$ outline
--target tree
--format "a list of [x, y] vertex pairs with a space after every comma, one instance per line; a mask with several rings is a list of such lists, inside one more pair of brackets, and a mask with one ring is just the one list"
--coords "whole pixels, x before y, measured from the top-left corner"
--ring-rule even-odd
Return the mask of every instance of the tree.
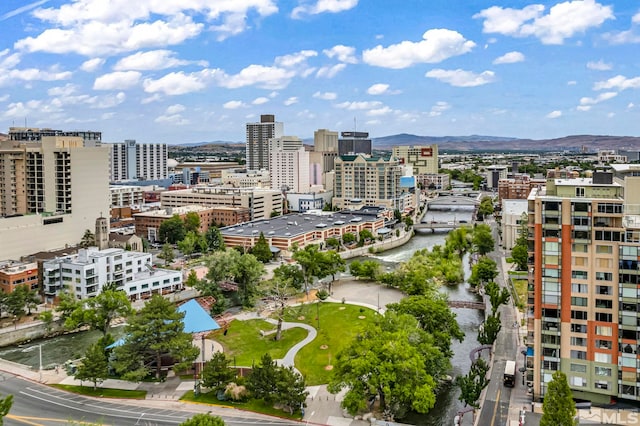
[[[277, 330], [274, 339], [277, 341], [281, 339], [282, 335], [282, 327], [284, 320], [288, 299], [300, 291], [302, 283], [298, 280], [296, 275], [284, 275], [284, 273], [280, 271], [276, 274], [274, 270], [274, 278], [271, 280], [263, 283], [262, 292], [264, 296], [275, 304], [277, 319]], [[281, 268], [287, 265], [282, 265]]]
[[202, 385], [215, 391], [224, 390], [227, 384], [234, 380], [236, 376], [236, 373], [234, 369], [230, 367], [231, 361], [221, 352], [215, 352], [210, 360], [206, 363], [202, 373]]
[[31, 291], [24, 285], [20, 285], [15, 288], [13, 292], [9, 293], [6, 299], [6, 309], [9, 315], [13, 316], [16, 321], [18, 321], [26, 314], [25, 309], [27, 292]]
[[469, 405], [477, 409], [480, 408], [478, 401], [480, 397], [482, 389], [488, 385], [488, 381], [486, 377], [489, 367], [485, 360], [479, 357], [471, 366], [469, 373], [464, 376], [460, 376], [456, 377], [455, 384], [460, 388], [461, 392], [458, 399], [466, 404], [465, 406]]
[[225, 248], [224, 240], [222, 235], [217, 227], [211, 226], [206, 232], [205, 236], [207, 243], [209, 249], [213, 251], [224, 250]]
[[478, 208], [478, 213], [479, 217], [482, 217], [490, 215], [494, 213], [493, 200], [489, 197], [483, 197]]
[[315, 244], [311, 244], [304, 247], [304, 249], [295, 251], [292, 257], [300, 266], [304, 277], [305, 289], [305, 293], [308, 294], [312, 278], [318, 276], [320, 271], [320, 259], [322, 255], [319, 250], [319, 246]]
[[252, 394], [254, 398], [263, 400], [268, 403], [273, 403], [275, 399], [275, 395], [277, 391], [277, 366], [275, 362], [267, 352], [261, 358], [259, 365], [254, 366], [247, 380], [247, 388]]
[[159, 241], [165, 242], [166, 243], [175, 244], [183, 239], [186, 234], [185, 222], [176, 214], [169, 219], [164, 221], [160, 226], [158, 232]]
[[251, 250], [251, 254], [253, 254], [260, 262], [265, 263], [269, 262], [273, 257], [270, 247], [263, 233], [261, 231], [259, 237], [254, 247]]
[[92, 231], [88, 229], [84, 231], [84, 233], [79, 244], [81, 248], [86, 248], [97, 245], [96, 244], [95, 237]]
[[80, 302], [69, 288], [66, 288], [58, 294], [59, 301], [57, 306], [56, 311], [60, 313], [60, 319], [64, 322], [80, 307], [82, 306], [82, 302]]
[[223, 250], [219, 251], [216, 251], [204, 259], [204, 262], [208, 269], [207, 276], [208, 281], [202, 281], [199, 286], [199, 290], [203, 291], [204, 295], [210, 295], [218, 289], [221, 282], [229, 280], [233, 280], [235, 271], [234, 265], [236, 265], [242, 255], [236, 250]]
[[13, 400], [13, 395], [7, 395], [6, 397], [2, 398], [0, 398], [0, 426], [2, 426], [4, 417], [8, 414], [12, 406]]
[[187, 278], [184, 283], [186, 287], [195, 288], [197, 288], [200, 282], [197, 275], [196, 271], [193, 269], [189, 271]]
[[475, 286], [489, 282], [493, 280], [498, 274], [497, 266], [496, 262], [491, 259], [487, 257], [481, 257], [475, 265], [473, 265], [471, 275], [468, 281], [471, 285]]
[[494, 282], [489, 282], [485, 287], [485, 293], [489, 296], [492, 309], [492, 315], [496, 315], [497, 310], [499, 306], [508, 303], [510, 296], [510, 291], [506, 288], [501, 288]]
[[93, 383], [94, 391], [97, 387], [98, 383], [102, 383], [109, 376], [108, 365], [108, 360], [106, 355], [105, 348], [102, 344], [102, 341], [92, 344], [87, 350], [84, 359], [78, 367], [74, 375], [75, 379], [82, 381], [88, 380]]
[[342, 235], [342, 239], [343, 243], [347, 245], [350, 244], [354, 243], [356, 240], [356, 238], [354, 234], [352, 233], [346, 233]]
[[501, 328], [500, 314], [498, 313], [494, 315], [489, 315], [480, 327], [478, 333], [478, 342], [483, 345], [491, 345], [494, 343]]
[[330, 250], [326, 252], [320, 253], [320, 269], [318, 273], [322, 277], [326, 276], [331, 275], [332, 279], [329, 283], [328, 289], [330, 294], [332, 291], [332, 286], [335, 279], [335, 275], [340, 272], [344, 272], [346, 269], [345, 267], [346, 263], [344, 259], [334, 250]]
[[416, 319], [411, 316], [387, 311], [384, 316], [376, 317], [376, 323], [363, 330], [337, 355], [334, 365], [334, 371], [328, 387], [330, 392], [336, 393], [345, 388], [347, 389], [342, 405], [352, 415], [366, 408], [372, 395], [377, 395], [381, 411], [386, 412], [391, 419], [411, 409], [420, 413], [427, 413], [434, 405], [437, 382], [450, 368], [450, 362], [433, 343], [433, 337], [419, 327]]
[[167, 242], [167, 243], [163, 244], [161, 253], [157, 254], [159, 255], [157, 256], [165, 261], [165, 266], [168, 266], [174, 259], [174, 252], [173, 248], [171, 244]]
[[115, 360], [113, 364], [116, 372], [120, 373], [125, 380], [139, 381], [148, 376], [155, 370], [156, 379], [160, 378], [163, 357], [169, 357], [174, 360], [176, 370], [182, 370], [190, 366], [199, 354], [199, 349], [193, 346], [191, 334], [185, 332], [183, 321], [184, 313], [178, 312], [176, 307], [168, 300], [158, 294], [154, 294], [141, 310], [129, 318], [125, 331], [124, 343], [114, 349]]
[[414, 225], [414, 223], [413, 219], [409, 216], [408, 216], [404, 218], [405, 230], [409, 230], [410, 227]]
[[189, 256], [195, 252], [198, 236], [195, 231], [189, 231], [182, 240], [177, 243], [179, 249], [185, 256]]
[[300, 290], [303, 286], [305, 281], [304, 276], [301, 269], [299, 265], [295, 264], [283, 264], [274, 269], [273, 273], [274, 275], [274, 279], [284, 280], [288, 280], [293, 288]]
[[340, 247], [340, 242], [337, 238], [331, 237], [330, 237], [325, 240], [325, 242], [327, 247], [337, 249]]
[[309, 394], [306, 390], [306, 386], [304, 378], [294, 370], [293, 366], [284, 367], [284, 366], [277, 367], [275, 402], [282, 406], [287, 408], [290, 414], [306, 405], [305, 403], [306, 399]]
[[251, 254], [241, 255], [237, 263], [233, 265], [233, 273], [234, 279], [239, 288], [239, 292], [240, 300], [243, 306], [248, 307], [253, 306], [254, 301], [253, 299], [257, 292], [257, 285], [265, 271], [264, 265], [256, 259], [256, 257]]
[[200, 222], [200, 216], [195, 212], [187, 212], [184, 218], [184, 229], [186, 233], [190, 232], [197, 233], [199, 232]]
[[363, 246], [366, 242], [374, 239], [374, 237], [372, 233], [369, 229], [362, 229], [359, 234], [359, 240], [358, 242], [359, 246]]
[[105, 286], [101, 292], [96, 297], [92, 298], [87, 301], [87, 322], [91, 328], [102, 332], [103, 336], [107, 335], [114, 319], [122, 317], [126, 318], [134, 312], [130, 301], [126, 293], [122, 290], [118, 290]]
[[472, 245], [472, 234], [469, 227], [464, 226], [453, 230], [449, 232], [446, 238], [445, 243], [445, 251], [449, 253], [456, 253], [460, 258], [471, 249]]
[[464, 338], [464, 333], [460, 328], [456, 318], [456, 314], [452, 312], [448, 305], [446, 296], [434, 291], [432, 295], [422, 295], [410, 296], [401, 300], [400, 302], [387, 305], [388, 310], [401, 314], [408, 314], [414, 317], [418, 322], [421, 328], [434, 336], [434, 344], [439, 347], [443, 354], [450, 359], [453, 355], [451, 348], [451, 340], [455, 339], [461, 342]]
[[517, 270], [522, 271], [526, 271], [528, 266], [528, 250], [527, 246], [519, 245], [521, 244], [516, 244], [512, 249], [511, 256], [515, 264], [516, 264]]
[[225, 422], [221, 418], [217, 416], [213, 416], [207, 413], [205, 414], [201, 413], [195, 415], [189, 419], [181, 423], [179, 426], [225, 426]]
[[49, 334], [51, 332], [54, 318], [53, 316], [53, 312], [48, 310], [48, 311], [41, 312], [38, 317], [44, 324], [45, 326], [45, 336]]
[[482, 256], [490, 252], [494, 249], [495, 242], [491, 234], [491, 230], [489, 226], [484, 224], [480, 224], [482, 225], [478, 225], [474, 228], [472, 240], [475, 252], [476, 252]]
[[25, 301], [25, 305], [27, 309], [27, 315], [31, 315], [31, 311], [37, 308], [37, 306], [43, 301], [37, 291], [31, 290], [25, 286], [21, 286], [27, 289], [24, 296]]
[[373, 260], [367, 260], [360, 262], [356, 260], [351, 262], [350, 267], [350, 272], [353, 276], [365, 278], [374, 281], [380, 273], [380, 265], [377, 261]]
[[543, 415], [540, 422], [540, 426], [573, 426], [579, 424], [575, 418], [576, 414], [576, 407], [573, 399], [571, 390], [568, 384], [566, 375], [562, 371], [558, 370], [553, 374], [551, 382], [548, 385], [543, 404]]

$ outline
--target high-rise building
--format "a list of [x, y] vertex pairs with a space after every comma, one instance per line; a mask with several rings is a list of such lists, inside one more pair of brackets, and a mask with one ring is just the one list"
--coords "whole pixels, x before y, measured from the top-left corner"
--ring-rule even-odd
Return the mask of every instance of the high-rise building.
[[167, 144], [142, 144], [138, 143], [134, 140], [125, 140], [124, 143], [117, 143], [109, 144], [111, 149], [110, 156], [110, 163], [111, 171], [110, 178], [111, 182], [115, 182], [139, 180], [156, 180], [167, 179], [168, 175], [167, 158], [168, 160], [168, 148]]
[[438, 174], [438, 145], [434, 144], [433, 145], [419, 146], [410, 146], [406, 145], [396, 146], [392, 147], [392, 155], [398, 159], [401, 165], [410, 165], [413, 169], [413, 175], [416, 176], [422, 174]]
[[530, 267], [529, 276], [527, 355], [527, 379], [535, 400], [544, 397], [554, 372], [560, 370], [566, 374], [574, 397], [605, 404], [615, 399], [640, 400], [640, 333], [637, 328], [640, 323], [639, 294], [640, 270], [640, 195], [640, 169], [621, 165], [613, 169], [616, 173], [595, 172], [591, 178], [577, 178], [556, 171], [548, 175], [546, 186], [532, 189], [528, 202]]
[[8, 139], [13, 141], [34, 142], [41, 141], [43, 137], [54, 136], [68, 137], [70, 136], [82, 138], [84, 145], [93, 146], [100, 143], [102, 136], [101, 132], [93, 131], [65, 131], [46, 128], [9, 127], [9, 132]]
[[314, 132], [314, 152], [338, 152], [338, 132], [325, 129], [319, 129]]
[[309, 189], [309, 153], [305, 149], [301, 139], [291, 136], [286, 136], [272, 139], [270, 143], [270, 160], [271, 188], [295, 192], [307, 192]]
[[2, 243], [0, 247], [0, 259], [16, 258], [40, 251], [55, 249], [76, 244], [80, 241], [85, 230], [94, 228], [96, 217], [109, 214], [108, 147], [85, 146], [82, 137], [52, 136], [43, 136], [40, 141], [24, 142], [11, 140], [0, 142], [0, 232]]
[[403, 205], [402, 189], [399, 180], [403, 176], [402, 169], [397, 160], [378, 157], [372, 157], [358, 154], [356, 155], [343, 155], [336, 158], [335, 171], [333, 207], [340, 209], [357, 209], [363, 206], [384, 207], [389, 209], [403, 211], [405, 207], [415, 207]]
[[275, 122], [275, 115], [260, 115], [260, 122], [246, 124], [246, 165], [249, 170], [269, 169], [269, 140], [275, 138], [279, 138], [283, 136], [283, 122]]
[[368, 132], [360, 132], [350, 131], [348, 132], [341, 132], [341, 137], [338, 141], [338, 155], [359, 154], [372, 155], [372, 142], [369, 138]]

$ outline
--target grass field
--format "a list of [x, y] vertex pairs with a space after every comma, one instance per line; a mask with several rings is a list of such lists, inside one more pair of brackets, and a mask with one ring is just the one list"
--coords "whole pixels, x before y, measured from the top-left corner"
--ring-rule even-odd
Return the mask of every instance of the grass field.
[[215, 392], [202, 393], [196, 397], [193, 391], [188, 391], [180, 400], [229, 407], [275, 416], [282, 418], [297, 420], [301, 420], [301, 416], [299, 410], [291, 416], [288, 412], [265, 403], [263, 400], [256, 400], [252, 399], [244, 402], [224, 401], [219, 401], [216, 396]]
[[147, 392], [143, 390], [127, 390], [104, 388], [98, 387], [95, 391], [92, 384], [85, 386], [68, 385], [56, 384], [52, 384], [49, 386], [55, 387], [70, 392], [87, 396], [96, 397], [122, 398], [133, 399], [145, 399]]

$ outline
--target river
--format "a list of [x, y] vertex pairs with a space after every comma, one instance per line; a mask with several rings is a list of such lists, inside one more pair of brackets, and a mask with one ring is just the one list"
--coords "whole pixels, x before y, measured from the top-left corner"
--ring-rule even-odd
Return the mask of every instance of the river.
[[[96, 331], [58, 336], [54, 338], [37, 341], [23, 345], [0, 348], [0, 358], [31, 366], [36, 370], [39, 364], [40, 348], [42, 352], [42, 366], [51, 368], [68, 360], [80, 358], [88, 346], [98, 340], [101, 334]], [[459, 323], [466, 336], [463, 342], [454, 341], [452, 345], [454, 355], [451, 363], [453, 367], [451, 376], [462, 375], [468, 372], [470, 365], [469, 352], [479, 345], [476, 338], [478, 328], [484, 319], [480, 311], [465, 309], [454, 309]], [[452, 424], [456, 414], [464, 405], [458, 401], [458, 389], [453, 386], [445, 386], [438, 395], [435, 407], [426, 415], [412, 415], [404, 419], [405, 422], [418, 425], [433, 426]], [[367, 258], [373, 258], [381, 262], [384, 268], [394, 269], [400, 262], [408, 260], [415, 251], [426, 248], [430, 249], [435, 245], [443, 245], [447, 234], [446, 230], [433, 233], [428, 230], [421, 230], [405, 245]], [[423, 220], [441, 222], [465, 220], [471, 221], [471, 210], [428, 211]], [[468, 283], [443, 287], [442, 291], [448, 293], [450, 300], [478, 300], [478, 296], [468, 291]], [[469, 276], [469, 264], [465, 258], [465, 277]], [[111, 333], [119, 336], [122, 332], [122, 327], [118, 327]], [[465, 424], [469, 424], [470, 415], [465, 415]]]

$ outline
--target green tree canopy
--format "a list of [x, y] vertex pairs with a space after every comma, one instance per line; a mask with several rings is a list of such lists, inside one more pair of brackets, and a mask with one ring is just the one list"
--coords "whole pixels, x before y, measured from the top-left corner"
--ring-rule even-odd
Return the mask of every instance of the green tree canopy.
[[4, 417], [8, 414], [12, 406], [13, 400], [13, 395], [8, 395], [5, 397], [0, 399], [0, 426], [2, 426]]
[[224, 353], [220, 352], [215, 352], [210, 360], [206, 363], [202, 373], [202, 385], [215, 391], [224, 390], [227, 385], [236, 378], [236, 370], [230, 367], [231, 360], [226, 357]]
[[553, 374], [552, 379], [548, 386], [544, 396], [543, 409], [543, 415], [540, 422], [540, 426], [573, 426], [578, 424], [576, 417], [576, 406], [566, 376], [562, 371], [558, 370]]
[[359, 332], [354, 340], [337, 355], [332, 376], [328, 389], [334, 393], [347, 389], [342, 406], [353, 414], [365, 409], [372, 394], [379, 396], [380, 409], [389, 413], [393, 417], [403, 414], [410, 409], [420, 413], [426, 413], [435, 405], [435, 392], [437, 381], [450, 367], [449, 361], [435, 345], [432, 336], [421, 328], [413, 316], [386, 311], [385, 316], [376, 317], [376, 323]]
[[370, 280], [375, 280], [380, 275], [381, 269], [380, 263], [374, 260], [365, 260], [361, 262], [356, 260], [355, 260], [350, 263], [349, 268], [350, 272], [354, 277], [363, 278]]
[[200, 216], [195, 212], [187, 212], [184, 218], [184, 226], [185, 232], [192, 232], [197, 234], [199, 232], [200, 222]]
[[491, 233], [491, 229], [488, 225], [480, 224], [475, 227], [473, 231], [473, 235], [472, 240], [474, 249], [478, 254], [483, 255], [493, 251], [495, 243]]
[[510, 291], [506, 288], [500, 288], [498, 284], [492, 281], [488, 283], [485, 287], [485, 293], [489, 296], [492, 309], [492, 315], [495, 315], [500, 305], [503, 305], [509, 302], [510, 296]]
[[214, 251], [223, 250], [225, 249], [224, 239], [220, 231], [217, 227], [211, 226], [207, 231], [205, 236], [207, 243], [209, 249]]
[[478, 208], [478, 215], [482, 217], [490, 215], [494, 213], [494, 208], [492, 199], [489, 197], [483, 197]]
[[87, 229], [84, 233], [80, 242], [80, 247], [85, 248], [91, 247], [96, 245], [95, 236], [93, 232], [91, 230]]
[[78, 367], [74, 376], [76, 380], [85, 381], [89, 381], [93, 384], [94, 390], [96, 389], [98, 384], [103, 382], [109, 376], [108, 365], [108, 361], [105, 348], [101, 340], [89, 346], [81, 363]]
[[238, 262], [232, 266], [234, 266], [233, 274], [235, 282], [238, 283], [240, 300], [244, 307], [252, 307], [254, 302], [254, 297], [257, 293], [257, 286], [265, 272], [265, 266], [251, 254], [245, 254], [240, 256]]
[[516, 264], [517, 270], [522, 271], [526, 271], [528, 266], [528, 250], [527, 246], [519, 245], [521, 244], [516, 244], [512, 249], [511, 256], [515, 264]]
[[175, 244], [183, 239], [186, 234], [186, 229], [184, 221], [176, 214], [169, 219], [164, 221], [160, 226], [158, 232], [158, 237], [159, 241], [166, 242], [171, 244]]
[[305, 292], [308, 294], [312, 278], [314, 277], [318, 277], [320, 273], [320, 265], [322, 253], [321, 253], [317, 244], [311, 244], [304, 247], [304, 249], [295, 251], [292, 257], [301, 267], [305, 281]]
[[475, 286], [485, 284], [493, 280], [498, 274], [497, 265], [495, 261], [487, 257], [481, 257], [475, 265], [473, 265], [471, 275], [468, 281], [471, 285]]
[[155, 372], [155, 378], [160, 378], [163, 357], [167, 356], [173, 359], [175, 363], [174, 368], [179, 371], [190, 366], [199, 354], [199, 350], [192, 345], [192, 336], [184, 331], [183, 317], [184, 313], [179, 312], [176, 306], [159, 294], [155, 294], [144, 306], [141, 310], [129, 318], [125, 331], [124, 343], [114, 349], [115, 359], [114, 366], [117, 372], [121, 374], [125, 380], [139, 381]]
[[168, 266], [174, 259], [174, 250], [171, 244], [167, 242], [163, 244], [161, 252], [157, 256], [165, 261], [165, 266]]
[[251, 250], [251, 254], [253, 254], [260, 262], [265, 263], [269, 262], [273, 258], [273, 254], [267, 241], [263, 233], [261, 231], [258, 240], [254, 246]]

